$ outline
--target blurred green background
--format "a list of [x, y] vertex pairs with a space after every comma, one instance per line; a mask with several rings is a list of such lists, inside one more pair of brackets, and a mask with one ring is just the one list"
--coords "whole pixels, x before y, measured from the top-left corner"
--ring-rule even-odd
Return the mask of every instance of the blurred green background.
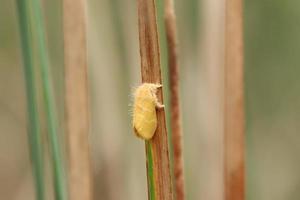
[[[247, 200], [297, 200], [300, 196], [300, 175], [298, 171], [300, 164], [298, 157], [300, 150], [300, 125], [298, 121], [300, 106], [299, 52], [300, 48], [300, 2], [289, 0], [244, 0], [245, 59], [246, 143]], [[147, 199], [144, 142], [136, 138], [131, 129], [130, 117], [131, 89], [140, 84], [140, 65], [138, 39], [136, 0], [88, 0], [88, 17], [87, 30], [90, 95], [91, 109], [91, 131], [90, 140], [94, 167], [95, 199], [115, 200], [124, 199]], [[222, 104], [224, 43], [224, 0], [175, 0], [178, 27], [180, 56], [181, 86], [181, 99], [183, 117], [185, 170], [187, 199], [222, 200]], [[26, 129], [26, 105], [25, 90], [15, 2], [10, 0], [3, 0], [0, 7], [0, 187], [0, 199], [14, 200], [34, 199], [34, 190]], [[43, 0], [44, 11], [47, 27], [48, 46], [51, 60], [52, 74], [62, 130], [63, 130], [63, 57], [62, 14], [61, 0]], [[47, 167], [48, 199], [53, 199], [49, 166], [48, 162]], [[164, 85], [167, 85], [166, 62], [163, 58]], [[161, 27], [163, 17], [159, 11], [159, 23]], [[165, 58], [164, 44], [162, 42], [162, 57]], [[161, 12], [162, 0], [157, 0]]]

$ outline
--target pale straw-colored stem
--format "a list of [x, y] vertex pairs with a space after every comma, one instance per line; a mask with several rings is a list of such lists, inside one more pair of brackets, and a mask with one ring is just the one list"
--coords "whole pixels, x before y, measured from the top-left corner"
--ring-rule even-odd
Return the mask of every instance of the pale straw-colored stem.
[[69, 195], [72, 200], [92, 200], [92, 177], [89, 142], [88, 137], [90, 129], [88, 91], [87, 65], [86, 40], [86, 0], [63, 0], [64, 22], [64, 44], [65, 66], [65, 101], [66, 123], [66, 129], [68, 144], [69, 168]]
[[245, 124], [244, 113], [244, 91], [243, 68], [243, 33], [242, 0], [227, 0], [225, 6], [226, 11], [225, 32], [225, 91], [224, 95], [225, 104], [224, 108], [225, 113], [224, 120], [225, 124], [224, 151], [225, 155], [224, 159], [225, 163], [224, 180], [225, 178], [225, 200], [245, 200], [245, 180], [244, 135], [245, 129], [244, 122]]

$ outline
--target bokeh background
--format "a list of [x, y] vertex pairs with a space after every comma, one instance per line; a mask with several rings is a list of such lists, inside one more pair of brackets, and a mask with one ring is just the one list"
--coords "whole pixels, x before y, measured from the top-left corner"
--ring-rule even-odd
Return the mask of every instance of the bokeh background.
[[[245, 79], [246, 149], [247, 200], [295, 200], [300, 198], [300, 162], [299, 157], [300, 147], [299, 124], [300, 108], [300, 58], [299, 54], [300, 50], [300, 2], [291, 0], [244, 0]], [[88, 0], [87, 21], [88, 56], [91, 111], [91, 128], [90, 141], [92, 152], [95, 188], [94, 189], [95, 199], [116, 200], [125, 199], [138, 200], [147, 198], [144, 144], [142, 140], [136, 139], [131, 129], [130, 115], [131, 89], [141, 83], [140, 74], [137, 17], [137, 6], [135, 0]], [[184, 138], [184, 153], [187, 199], [221, 200], [223, 196], [222, 187], [222, 119], [224, 39], [224, 0], [175, 0], [178, 26], [180, 58], [181, 86], [181, 97]], [[25, 90], [15, 2], [10, 0], [2, 0], [0, 7], [0, 199], [15, 200], [35, 199], [26, 128], [26, 105]], [[64, 140], [63, 121], [63, 56], [62, 11], [61, 0], [44, 0], [43, 5], [47, 28], [48, 43], [54, 87], [60, 121], [62, 144]], [[163, 0], [157, 0], [165, 96], [165, 103], [168, 104], [166, 47], [164, 35], [162, 10]], [[51, 177], [48, 169], [47, 178], [49, 199], [53, 199], [51, 184]], [[47, 146], [45, 141], [45, 149], [47, 154]]]

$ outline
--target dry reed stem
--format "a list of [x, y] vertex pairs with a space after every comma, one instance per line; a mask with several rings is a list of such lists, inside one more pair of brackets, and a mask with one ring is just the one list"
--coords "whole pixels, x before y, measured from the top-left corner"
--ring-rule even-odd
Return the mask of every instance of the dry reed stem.
[[[154, 0], [138, 0], [138, 14], [139, 34], [140, 48], [141, 64], [141, 68], [142, 82], [157, 83], [161, 83], [160, 55], [157, 29], [156, 16], [156, 10]], [[156, 132], [154, 136], [150, 141], [150, 146], [146, 145], [146, 148], [151, 148], [152, 152], [153, 164], [155, 199], [160, 200], [168, 200], [172, 199], [172, 188], [171, 183], [170, 170], [168, 146], [166, 126], [165, 117], [165, 112], [163, 109], [157, 111], [158, 126]], [[159, 102], [163, 102], [162, 94], [162, 90], [159, 90], [158, 94], [157, 94]], [[148, 184], [148, 194], [151, 192]], [[149, 163], [147, 162], [147, 168]]]
[[170, 90], [171, 112], [171, 123], [172, 137], [174, 157], [174, 165], [175, 187], [175, 194], [177, 200], [185, 200], [185, 195], [183, 167], [182, 137], [181, 120], [180, 108], [179, 97], [179, 75], [178, 56], [177, 39], [176, 20], [173, 0], [165, 0], [165, 16], [166, 34], [168, 50], [168, 59], [170, 79]]
[[86, 0], [63, 0], [64, 20], [64, 48], [65, 54], [65, 91], [66, 95], [65, 99], [66, 113], [66, 128], [68, 140], [69, 170], [69, 183], [70, 199], [75, 200], [92, 200], [92, 194], [91, 165], [88, 137], [89, 131], [89, 113], [88, 92], [87, 69], [86, 42]]
[[225, 158], [225, 173], [225, 196], [226, 200], [242, 200], [245, 198], [244, 185], [244, 170], [244, 113], [243, 80], [243, 39], [242, 4], [242, 0], [226, 0], [226, 7], [225, 38], [225, 120], [225, 142]]

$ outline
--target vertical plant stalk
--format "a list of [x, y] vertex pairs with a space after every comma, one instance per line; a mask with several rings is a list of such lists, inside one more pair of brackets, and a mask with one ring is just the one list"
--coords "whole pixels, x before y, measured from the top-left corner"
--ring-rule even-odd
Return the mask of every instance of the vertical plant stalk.
[[43, 159], [43, 152], [42, 141], [39, 117], [37, 105], [37, 96], [35, 88], [35, 79], [32, 41], [31, 37], [32, 37], [29, 26], [31, 25], [29, 19], [28, 7], [26, 1], [20, 0], [16, 0], [17, 5], [19, 22], [19, 28], [20, 32], [23, 61], [25, 77], [26, 85], [27, 100], [28, 124], [29, 122], [28, 132], [29, 144], [33, 169], [33, 173], [35, 181], [36, 195], [36, 199], [43, 200], [45, 196], [44, 176]]
[[244, 89], [243, 78], [243, 39], [242, 4], [242, 0], [227, 0], [226, 2], [225, 43], [225, 109], [225, 133], [224, 141], [225, 165], [224, 177], [225, 185], [225, 194], [226, 200], [243, 200], [245, 197], [245, 185], [244, 152], [244, 94], [243, 87]]
[[70, 199], [75, 200], [92, 200], [92, 181], [90, 153], [88, 137], [89, 133], [89, 114], [88, 91], [87, 65], [86, 42], [86, 0], [63, 0], [64, 20], [64, 44], [65, 66], [65, 90], [66, 128], [68, 140], [69, 170], [69, 183]]
[[41, 73], [42, 85], [42, 89], [44, 100], [44, 104], [46, 113], [47, 125], [49, 137], [51, 152], [53, 168], [54, 184], [55, 194], [56, 200], [64, 200], [67, 198], [66, 189], [66, 184], [65, 179], [64, 168], [58, 135], [58, 129], [57, 116], [55, 110], [55, 101], [52, 89], [50, 74], [48, 53], [46, 45], [45, 27], [43, 23], [43, 17], [41, 7], [40, 0], [30, 0], [32, 11], [32, 25], [32, 30], [36, 38], [37, 50], [36, 52], [39, 59], [39, 65]]
[[[158, 126], [154, 136], [150, 141], [146, 141], [145, 145], [146, 147], [147, 167], [148, 189], [148, 199], [164, 200], [168, 200], [172, 199], [172, 189], [170, 173], [170, 168], [167, 135], [165, 118], [165, 114], [164, 110], [158, 110], [157, 113]], [[138, 15], [139, 33], [140, 49], [142, 82], [155, 83], [161, 83], [160, 55], [156, 19], [156, 9], [154, 0], [138, 0]], [[159, 102], [163, 102], [163, 97], [161, 89], [157, 94]]]
[[182, 136], [181, 119], [179, 97], [179, 74], [178, 57], [177, 38], [176, 21], [174, 5], [174, 0], [165, 0], [165, 18], [166, 34], [168, 50], [168, 56], [170, 87], [171, 117], [171, 127], [173, 147], [174, 165], [175, 189], [176, 200], [184, 200], [185, 196], [184, 179], [183, 158], [182, 145], [183, 147]]

